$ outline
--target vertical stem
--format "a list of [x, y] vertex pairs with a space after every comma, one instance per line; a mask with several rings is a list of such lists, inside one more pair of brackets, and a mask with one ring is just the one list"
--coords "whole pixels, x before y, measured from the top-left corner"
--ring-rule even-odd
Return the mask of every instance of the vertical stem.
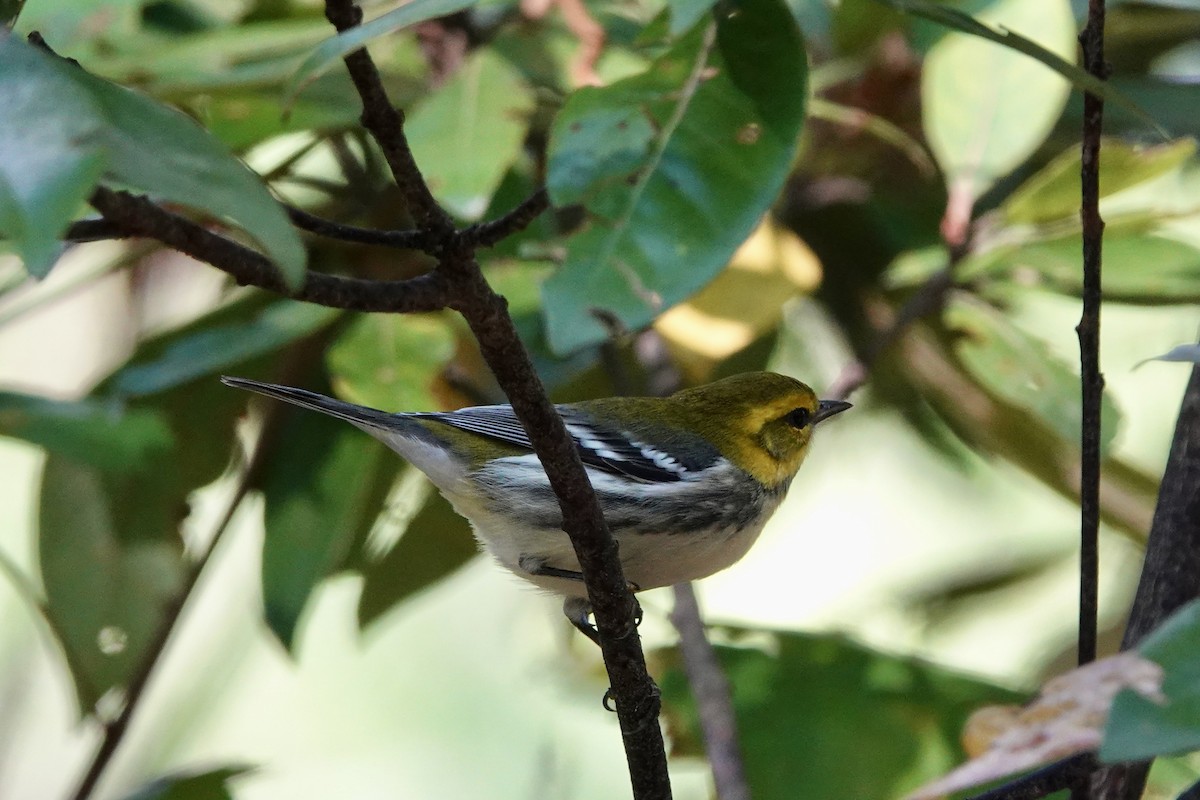
[[698, 709], [701, 729], [713, 776], [716, 796], [720, 800], [750, 800], [751, 794], [744, 771], [734, 710], [729, 683], [706, 636], [695, 592], [691, 582], [674, 585], [675, 607], [670, 618], [680, 634], [680, 647], [683, 665]]
[[[1081, 441], [1081, 528], [1078, 660], [1081, 665], [1095, 659], [1097, 634], [1098, 556], [1101, 417], [1101, 401], [1104, 382], [1099, 363], [1102, 242], [1104, 223], [1099, 212], [1099, 160], [1104, 104], [1100, 97], [1085, 93], [1081, 155], [1081, 207], [1083, 267], [1082, 314], [1076, 329], [1080, 345], [1082, 408]], [[1102, 80], [1107, 74], [1104, 53], [1103, 32], [1105, 16], [1105, 0], [1089, 0], [1088, 20], [1079, 37], [1085, 69]]]

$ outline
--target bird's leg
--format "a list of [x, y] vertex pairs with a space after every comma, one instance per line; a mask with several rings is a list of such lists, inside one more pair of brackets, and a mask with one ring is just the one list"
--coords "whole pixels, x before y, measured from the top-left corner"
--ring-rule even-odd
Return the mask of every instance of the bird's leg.
[[[595, 626], [590, 622], [591, 604], [586, 598], [570, 596], [564, 600], [563, 613], [575, 627], [599, 646], [599, 637]], [[536, 576], [552, 577], [583, 582], [582, 572], [549, 566], [540, 556], [522, 555], [518, 560], [518, 566], [528, 574]], [[640, 625], [643, 618], [643, 609], [634, 596], [635, 609], [634, 622], [635, 627]], [[632, 582], [627, 582], [631, 593], [635, 593], [641, 589]]]
[[591, 605], [587, 599], [579, 597], [566, 597], [563, 604], [563, 612], [574, 627], [590, 639], [598, 646], [600, 645], [598, 631], [590, 621]]

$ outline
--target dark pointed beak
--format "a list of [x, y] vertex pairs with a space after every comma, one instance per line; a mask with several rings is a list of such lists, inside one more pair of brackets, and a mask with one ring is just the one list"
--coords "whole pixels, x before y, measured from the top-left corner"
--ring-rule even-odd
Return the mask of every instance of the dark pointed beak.
[[818, 408], [812, 420], [813, 424], [817, 423], [851, 408], [852, 404], [844, 401], [836, 400], [821, 400], [818, 405]]

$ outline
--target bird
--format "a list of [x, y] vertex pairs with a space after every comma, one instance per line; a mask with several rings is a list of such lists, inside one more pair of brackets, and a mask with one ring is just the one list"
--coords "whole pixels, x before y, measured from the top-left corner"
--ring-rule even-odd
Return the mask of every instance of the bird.
[[[556, 405], [592, 483], [631, 589], [641, 591], [703, 578], [729, 567], [745, 555], [783, 499], [808, 452], [816, 425], [852, 407], [843, 400], [821, 400], [806, 383], [774, 372], [748, 372], [662, 397], [613, 397]], [[527, 434], [510, 405], [482, 405], [450, 411], [388, 412], [350, 403], [303, 389], [224, 375], [223, 383], [347, 421], [386, 445], [427, 476], [460, 515], [470, 521], [478, 544], [506, 569], [541, 588], [564, 596], [563, 612], [578, 630], [598, 642], [582, 574], [571, 543], [562, 526], [561, 510]]]

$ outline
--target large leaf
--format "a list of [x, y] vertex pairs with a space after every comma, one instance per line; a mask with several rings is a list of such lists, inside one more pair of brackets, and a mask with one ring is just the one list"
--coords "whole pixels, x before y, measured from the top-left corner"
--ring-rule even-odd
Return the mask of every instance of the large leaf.
[[420, 504], [414, 514], [397, 519], [400, 509], [390, 508], [359, 556], [356, 566], [365, 577], [358, 607], [359, 625], [366, 627], [401, 602], [452, 573], [476, 555], [478, 550], [467, 521], [453, 510], [448, 501], [423, 478], [420, 487], [409, 500]]
[[489, 48], [476, 52], [448, 83], [411, 112], [405, 127], [414, 156], [435, 195], [451, 212], [464, 219], [474, 220], [481, 216], [505, 174], [520, 153], [533, 107], [533, 99], [520, 74], [505, 60]]
[[[928, 53], [922, 75], [922, 103], [925, 128], [931, 147], [946, 176], [952, 196], [962, 195], [972, 202], [989, 189], [995, 181], [1026, 159], [1044, 140], [1063, 111], [1069, 91], [1068, 82], [1019, 52], [975, 35], [952, 33], [943, 38]], [[999, 0], [989, 5], [981, 20], [996, 21], [1035, 38], [1039, 44], [1061, 59], [1075, 57], [1075, 30], [1069, 0]]]
[[[1010, 222], [1035, 224], [1049, 222], [1077, 215], [1080, 207], [1080, 183], [1081, 155], [1079, 146], [1072, 146], [1021, 185], [1004, 203], [1005, 215]], [[1176, 170], [1189, 160], [1196, 152], [1196, 142], [1189, 138], [1153, 147], [1139, 147], [1114, 138], [1103, 138], [1098, 168], [1101, 199]]]
[[1200, 650], [1200, 602], [1192, 602], [1174, 614], [1138, 646], [1139, 653], [1163, 667], [1162, 691], [1168, 702], [1160, 704], [1128, 690], [1118, 695], [1111, 709], [1100, 754], [1102, 759], [1109, 762], [1142, 760], [1165, 754], [1179, 753], [1200, 749], [1200, 660], [1195, 656]]
[[79, 462], [107, 470], [123, 470], [171, 447], [173, 439], [170, 429], [161, 415], [151, 410], [131, 410], [116, 404], [91, 401], [67, 402], [37, 396], [0, 391], [0, 434], [24, 439]]
[[[979, 704], [1013, 702], [1016, 696], [1000, 688], [912, 660], [885, 655], [835, 637], [776, 634], [777, 644], [770, 652], [721, 646], [718, 651], [731, 685], [746, 775], [755, 800], [830, 800], [894, 798], [958, 760], [958, 736], [965, 719]], [[699, 739], [697, 719], [681, 674], [673, 669], [662, 683], [675, 748], [693, 752]], [[869, 752], [870, 769], [836, 768], [860, 761]]]
[[248, 767], [237, 766], [214, 769], [202, 772], [179, 772], [156, 779], [125, 796], [122, 800], [233, 800], [233, 795], [227, 785], [231, 779], [251, 771]]
[[879, 4], [932, 21], [953, 30], [993, 42], [1030, 58], [1062, 76], [1079, 90], [1088, 92], [1120, 106], [1144, 124], [1154, 129], [1166, 139], [1167, 134], [1154, 118], [1128, 96], [1115, 88], [1112, 83], [1100, 79], [1081, 68], [1053, 48], [1046, 46], [1040, 37], [1028, 37], [1008, 28], [1008, 19], [999, 20], [1005, 24], [995, 24], [992, 20], [993, 7], [989, 6], [988, 13], [976, 18], [956, 8], [930, 0], [873, 0]]
[[[1082, 418], [1078, 373], [1052, 354], [1047, 346], [1015, 326], [1000, 312], [987, 304], [958, 296], [948, 304], [943, 317], [944, 323], [956, 334], [955, 353], [971, 375], [993, 395], [1016, 407], [1026, 409], [1067, 441], [1078, 439]], [[1106, 450], [1114, 438], [1119, 421], [1119, 413], [1106, 393], [1102, 400], [1101, 421], [1101, 447]]]
[[478, 0], [411, 0], [401, 6], [370, 21], [339, 34], [318, 45], [295, 72], [285, 94], [291, 98], [332, 64], [346, 55], [365, 46], [372, 39], [387, 35], [424, 21], [453, 14], [475, 5]]
[[263, 592], [267, 624], [286, 646], [291, 649], [300, 616], [316, 583], [341, 567], [354, 543], [366, 535], [380, 511], [383, 500], [402, 463], [385, 446], [343, 421], [309, 411], [289, 408], [276, 434], [279, 444], [273, 451], [263, 479], [266, 533], [263, 554]]
[[437, 410], [439, 404], [434, 394], [434, 383], [440, 371], [454, 356], [455, 340], [446, 319], [439, 315], [362, 315], [353, 322], [327, 352], [327, 365], [338, 394], [349, 401], [389, 411], [416, 411]]
[[[1200, 250], [1184, 242], [1149, 232], [1112, 227], [1106, 232], [1104, 244], [1104, 290], [1107, 299], [1138, 303], [1194, 302], [1200, 295]], [[1055, 290], [1077, 294], [1081, 288], [1080, 262], [1082, 243], [1079, 234], [1046, 240], [1028, 242], [1002, 247], [964, 262], [960, 273], [964, 279], [1001, 276], [1020, 285], [1040, 282]]]
[[88, 713], [107, 690], [125, 685], [161, 623], [163, 610], [182, 585], [183, 568], [178, 540], [130, 538], [120, 526], [118, 503], [136, 502], [136, 498], [117, 496], [96, 471], [51, 455], [44, 468], [40, 499], [38, 548], [48, 616], [52, 620], [71, 669], [81, 710]]
[[31, 274], [44, 275], [53, 263], [56, 244], [80, 204], [101, 177], [228, 220], [243, 228], [263, 247], [289, 285], [298, 286], [304, 277], [306, 255], [297, 233], [259, 178], [189, 118], [144, 96], [95, 77], [76, 66], [39, 51], [12, 35], [0, 35], [0, 127], [0, 230], [15, 241]]
[[659, 313], [699, 289], [722, 268], [776, 196], [789, 170], [803, 116], [807, 73], [802, 37], [793, 17], [779, 0], [749, 0], [711, 28], [697, 29], [656, 61], [646, 73], [600, 88], [583, 89], [573, 94], [554, 122], [549, 153], [548, 188], [556, 205], [584, 200], [588, 218], [582, 230], [569, 240], [565, 264], [544, 285], [549, 340], [556, 351], [567, 352], [604, 339], [607, 331], [589, 313], [598, 307], [614, 314], [631, 330], [646, 325]]
[[273, 302], [251, 317], [205, 325], [184, 335], [176, 336], [152, 352], [145, 352], [114, 374], [105, 385], [114, 394], [135, 397], [161, 393], [208, 375], [216, 375], [239, 363], [276, 350], [285, 344], [312, 333], [333, 321], [341, 311], [294, 301]]

